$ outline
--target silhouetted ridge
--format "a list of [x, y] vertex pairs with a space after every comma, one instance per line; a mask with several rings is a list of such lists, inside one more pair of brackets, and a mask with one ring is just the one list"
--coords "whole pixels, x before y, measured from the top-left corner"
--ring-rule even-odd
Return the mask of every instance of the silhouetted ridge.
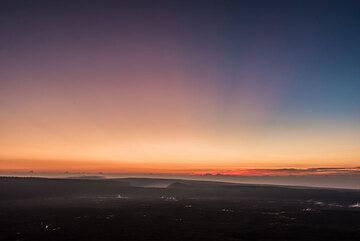
[[125, 190], [129, 190], [133, 189], [129, 183], [113, 180], [99, 179], [95, 180], [89, 179], [57, 179], [35, 178], [2, 177], [0, 180], [0, 196], [7, 198], [13, 198], [56, 197], [83, 196], [112, 195], [116, 195]]
[[184, 188], [190, 188], [191, 186], [187, 184], [180, 182], [176, 182], [171, 184], [166, 188], [177, 188], [175, 189]]

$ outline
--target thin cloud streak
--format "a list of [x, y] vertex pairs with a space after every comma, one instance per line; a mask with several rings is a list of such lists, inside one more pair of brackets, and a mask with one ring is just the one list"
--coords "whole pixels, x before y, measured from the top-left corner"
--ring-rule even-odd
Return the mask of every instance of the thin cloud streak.
[[343, 167], [322, 167], [318, 168], [291, 168], [269, 169], [240, 169], [236, 170], [214, 171], [197, 171], [193, 173], [201, 175], [216, 175], [239, 176], [291, 176], [295, 175], [299, 176], [310, 175], [360, 175], [360, 167], [347, 168]]

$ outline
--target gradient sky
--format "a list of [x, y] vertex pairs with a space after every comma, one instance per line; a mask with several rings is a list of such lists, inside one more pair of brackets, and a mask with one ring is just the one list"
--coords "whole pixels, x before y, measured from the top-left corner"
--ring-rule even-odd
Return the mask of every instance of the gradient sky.
[[0, 170], [140, 172], [199, 172], [203, 171], [230, 172], [241, 169], [336, 167], [360, 167], [360, 1], [90, 1], [0, 1]]

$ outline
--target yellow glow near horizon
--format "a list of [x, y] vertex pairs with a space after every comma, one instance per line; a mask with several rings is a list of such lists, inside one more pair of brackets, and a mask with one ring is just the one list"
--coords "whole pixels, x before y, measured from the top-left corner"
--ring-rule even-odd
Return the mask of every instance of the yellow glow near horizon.
[[314, 130], [301, 126], [290, 130], [282, 127], [277, 129], [267, 130], [242, 130], [227, 133], [191, 128], [190, 133], [186, 128], [149, 130], [141, 130], [121, 128], [103, 129], [103, 133], [98, 129], [90, 129], [86, 126], [79, 125], [76, 132], [72, 128], [64, 129], [54, 129], [51, 133], [24, 129], [15, 133], [10, 130], [0, 142], [0, 170], [24, 170], [65, 171], [74, 170], [79, 171], [140, 172], [191, 172], [198, 169], [223, 170], [241, 168], [315, 167], [324, 166], [336, 166], [349, 167], [358, 165], [360, 158], [358, 138], [358, 133], [346, 128], [331, 129], [318, 127]]

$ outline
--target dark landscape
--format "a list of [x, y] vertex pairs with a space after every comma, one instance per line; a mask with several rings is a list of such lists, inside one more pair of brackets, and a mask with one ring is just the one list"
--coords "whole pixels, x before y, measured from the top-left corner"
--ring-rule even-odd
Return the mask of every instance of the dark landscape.
[[84, 178], [62, 179], [4, 177], [0, 179], [0, 240], [8, 241], [71, 240], [356, 240], [360, 235], [360, 190], [334, 189], [238, 184], [184, 180], [133, 178], [111, 179], [88, 179]]

